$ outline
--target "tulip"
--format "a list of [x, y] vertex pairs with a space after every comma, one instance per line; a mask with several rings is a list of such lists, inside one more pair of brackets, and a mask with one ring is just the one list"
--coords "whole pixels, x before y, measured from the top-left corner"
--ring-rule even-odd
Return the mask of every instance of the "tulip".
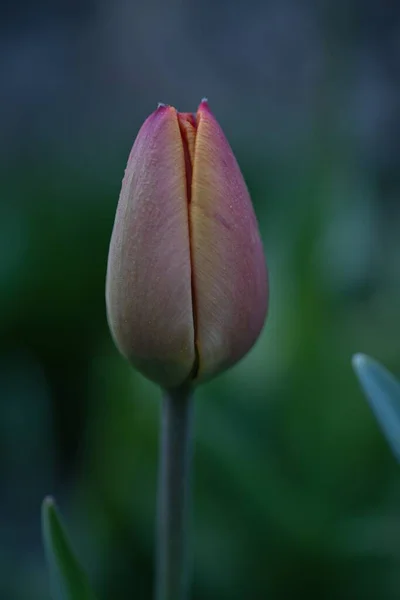
[[107, 272], [106, 295], [108, 319], [113, 338], [121, 353], [142, 373], [166, 389], [201, 382], [230, 367], [244, 356], [254, 344], [263, 326], [267, 312], [268, 294], [267, 270], [257, 223], [249, 194], [238, 164], [221, 128], [209, 108], [207, 101], [203, 99], [196, 114], [180, 113], [172, 106], [160, 105], [142, 126], [131, 151], [123, 180], [110, 246]]

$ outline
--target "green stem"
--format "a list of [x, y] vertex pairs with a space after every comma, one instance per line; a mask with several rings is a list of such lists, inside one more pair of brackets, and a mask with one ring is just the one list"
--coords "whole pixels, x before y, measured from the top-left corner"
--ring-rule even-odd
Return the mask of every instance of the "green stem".
[[156, 600], [186, 600], [188, 584], [187, 553], [188, 519], [192, 449], [192, 428], [191, 424], [192, 404], [192, 392], [189, 388], [165, 391], [162, 400], [161, 431], [158, 495], [157, 567], [156, 572]]

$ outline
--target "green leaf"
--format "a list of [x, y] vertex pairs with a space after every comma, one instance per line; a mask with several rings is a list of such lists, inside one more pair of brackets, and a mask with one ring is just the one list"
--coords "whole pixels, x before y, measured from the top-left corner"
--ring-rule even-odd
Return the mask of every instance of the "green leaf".
[[376, 361], [366, 355], [360, 354], [355, 354], [352, 361], [355, 372], [358, 377], [364, 392], [385, 436], [391, 447], [398, 461], [400, 462], [400, 384], [391, 373]]
[[95, 596], [91, 590], [87, 577], [80, 566], [71, 549], [60, 521], [54, 501], [50, 496], [44, 499], [42, 506], [42, 533], [46, 557], [50, 573], [51, 591], [53, 600], [95, 600]]

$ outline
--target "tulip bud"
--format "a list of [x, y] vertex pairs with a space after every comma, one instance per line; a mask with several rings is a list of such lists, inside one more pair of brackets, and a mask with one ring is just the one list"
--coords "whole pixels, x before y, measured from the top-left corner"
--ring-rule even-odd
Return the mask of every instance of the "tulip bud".
[[267, 273], [260, 236], [250, 197], [235, 157], [219, 125], [210, 111], [206, 101], [202, 101], [196, 114], [178, 113], [174, 107], [161, 105], [144, 123], [132, 148], [122, 185], [110, 246], [107, 274], [106, 297], [109, 325], [116, 344], [123, 355], [146, 376], [166, 388], [207, 379], [239, 361], [254, 344], [263, 326], [267, 311], [268, 297]]

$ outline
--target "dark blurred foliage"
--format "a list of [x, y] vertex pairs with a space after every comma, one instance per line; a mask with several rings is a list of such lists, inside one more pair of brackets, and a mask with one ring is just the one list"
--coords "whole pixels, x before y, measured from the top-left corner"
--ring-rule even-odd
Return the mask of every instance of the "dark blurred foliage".
[[0, 5], [1, 110], [0, 123], [0, 600], [42, 600], [50, 596], [40, 537], [40, 502], [47, 492], [56, 495], [74, 546], [101, 599], [149, 599], [152, 594], [159, 402], [159, 390], [130, 369], [112, 345], [105, 318], [104, 283], [109, 238], [126, 159], [139, 126], [160, 100], [191, 111], [205, 94], [233, 146], [252, 192], [270, 268], [271, 305], [268, 323], [255, 349], [235, 368], [197, 391], [195, 443], [193, 599], [218, 600], [305, 598], [391, 600], [400, 596], [400, 468], [395, 462], [363, 398], [349, 364], [355, 350], [373, 355], [394, 372], [400, 373], [400, 3], [395, 0], [214, 2], [67, 0], [57, 2], [21, 0]]

